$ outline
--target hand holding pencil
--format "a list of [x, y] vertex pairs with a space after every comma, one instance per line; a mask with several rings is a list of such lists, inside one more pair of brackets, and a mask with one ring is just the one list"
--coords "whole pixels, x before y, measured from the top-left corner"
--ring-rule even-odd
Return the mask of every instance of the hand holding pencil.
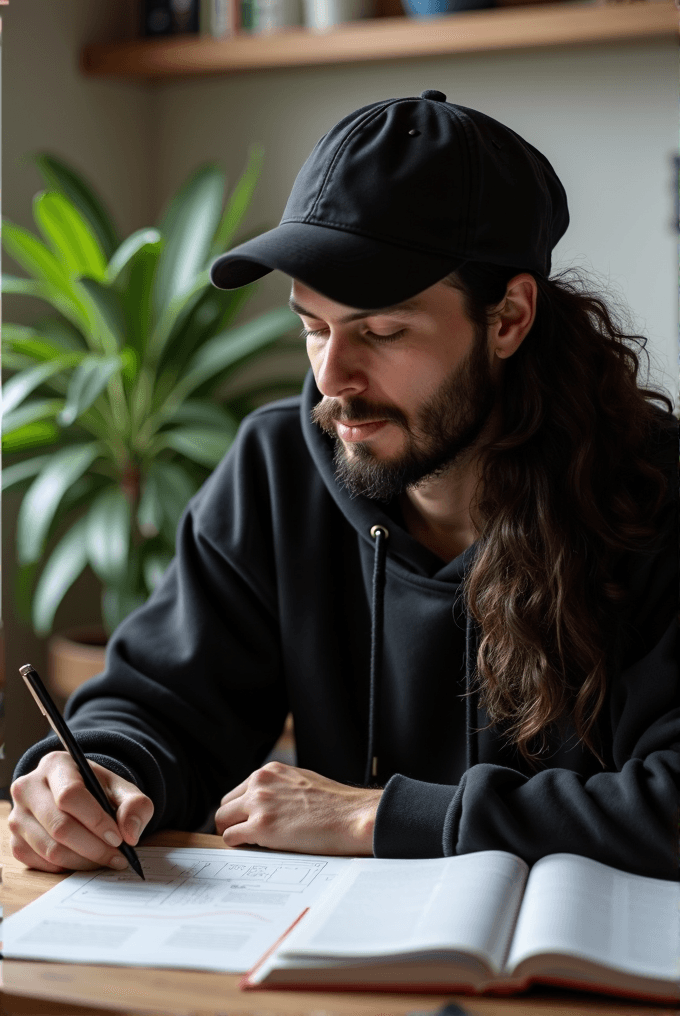
[[52, 872], [92, 869], [103, 865], [121, 869], [128, 863], [122, 854], [130, 855], [139, 863], [132, 849], [153, 814], [153, 803], [133, 784], [95, 762], [84, 761], [99, 790], [99, 795], [86, 774], [84, 778], [76, 760], [66, 751], [54, 751], [44, 756], [35, 770], [17, 779], [10, 787], [14, 806], [9, 819], [11, 849], [15, 857], [30, 867]]

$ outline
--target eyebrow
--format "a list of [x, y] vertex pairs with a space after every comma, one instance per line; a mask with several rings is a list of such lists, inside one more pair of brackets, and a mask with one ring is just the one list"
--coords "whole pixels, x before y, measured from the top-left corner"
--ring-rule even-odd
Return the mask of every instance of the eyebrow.
[[[345, 323], [378, 315], [393, 315], [401, 313], [415, 313], [418, 308], [415, 300], [409, 300], [397, 305], [394, 305], [390, 307], [364, 310], [349, 314], [339, 319], [339, 323]], [[306, 309], [291, 298], [289, 302], [290, 309], [297, 314], [320, 320], [314, 313]]]

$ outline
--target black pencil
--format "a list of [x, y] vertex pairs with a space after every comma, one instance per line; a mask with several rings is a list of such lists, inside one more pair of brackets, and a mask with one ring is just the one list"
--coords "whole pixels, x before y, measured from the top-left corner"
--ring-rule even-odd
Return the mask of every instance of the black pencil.
[[[19, 668], [22, 676], [42, 713], [46, 716], [55, 733], [76, 764], [83, 778], [86, 787], [106, 812], [117, 822], [116, 814], [88, 761], [53, 701], [37, 672], [29, 663]], [[118, 848], [133, 869], [141, 878], [145, 879], [139, 859], [134, 849], [124, 841]]]

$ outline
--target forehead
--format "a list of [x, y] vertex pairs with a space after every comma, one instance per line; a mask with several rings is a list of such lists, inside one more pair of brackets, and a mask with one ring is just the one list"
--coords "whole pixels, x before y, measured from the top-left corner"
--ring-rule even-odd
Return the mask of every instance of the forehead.
[[405, 315], [414, 314], [422, 309], [423, 302], [420, 294], [404, 302], [387, 307], [367, 309], [356, 309], [332, 300], [306, 287], [295, 280], [292, 286], [289, 302], [289, 306], [292, 310], [300, 315], [312, 318], [325, 317], [331, 317], [339, 323], [344, 323], [376, 316]]

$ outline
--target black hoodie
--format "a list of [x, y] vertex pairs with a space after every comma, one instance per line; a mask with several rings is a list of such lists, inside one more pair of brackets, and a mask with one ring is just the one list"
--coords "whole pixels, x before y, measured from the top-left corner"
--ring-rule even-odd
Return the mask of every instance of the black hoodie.
[[[680, 782], [680, 690], [676, 650], [678, 594], [677, 482], [678, 424], [667, 413], [651, 455], [667, 471], [670, 495], [659, 516], [653, 547], [624, 557], [621, 572], [631, 594], [620, 667], [614, 667], [597, 727], [606, 768], [578, 743], [568, 719], [536, 772], [491, 728], [473, 696], [466, 696], [476, 653], [476, 632], [467, 617], [460, 587], [476, 551], [475, 544], [447, 564], [409, 535], [397, 507], [349, 495], [334, 479], [331, 440], [309, 421], [310, 409], [320, 398], [310, 371], [302, 397], [269, 404], [246, 419], [231, 450], [190, 503], [178, 528], [176, 556], [150, 600], [122, 623], [109, 643], [105, 673], [84, 684], [69, 700], [66, 716], [88, 756], [137, 784], [155, 803], [149, 827], [198, 828], [223, 795], [261, 765], [279, 734], [287, 711], [293, 711], [299, 765], [346, 784], [363, 784], [368, 755], [378, 755], [377, 784], [385, 787], [375, 822], [374, 853], [384, 857], [441, 856], [488, 849], [508, 850], [530, 863], [551, 852], [573, 852], [640, 874], [672, 879], [678, 875], [678, 809]], [[15, 777], [33, 769], [43, 754], [60, 746], [53, 736], [32, 747], [20, 761]], [[375, 524], [388, 530], [383, 576], [371, 529]], [[373, 701], [375, 745], [368, 748], [370, 697]], [[371, 685], [371, 624], [378, 656]]]

